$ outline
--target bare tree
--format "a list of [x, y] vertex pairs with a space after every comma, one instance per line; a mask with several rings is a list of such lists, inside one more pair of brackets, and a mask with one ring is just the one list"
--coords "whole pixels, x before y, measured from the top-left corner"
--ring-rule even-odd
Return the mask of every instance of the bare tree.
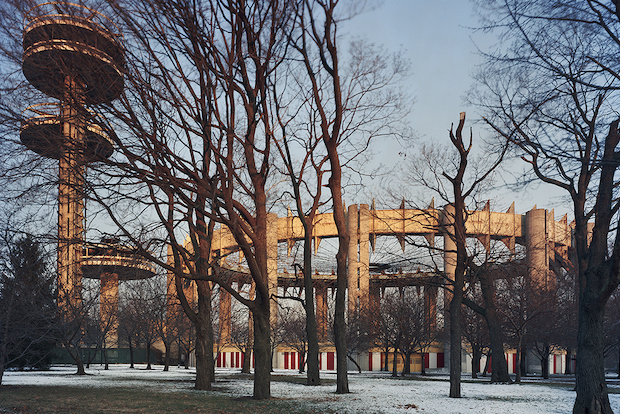
[[[371, 138], [387, 133], [402, 114], [408, 109], [402, 93], [390, 86], [404, 71], [403, 61], [394, 58], [392, 67], [382, 56], [361, 43], [352, 43], [354, 69], [348, 74], [337, 34], [338, 21], [347, 17], [346, 10], [339, 14], [338, 0], [321, 0], [317, 1], [303, 0], [296, 10], [299, 17], [299, 35], [292, 39], [292, 47], [297, 51], [306, 74], [302, 90], [308, 90], [307, 98], [311, 123], [310, 136], [322, 142], [329, 165], [329, 177], [327, 183], [331, 193], [334, 220], [338, 233], [336, 297], [334, 319], [334, 330], [337, 359], [337, 372], [336, 393], [348, 393], [347, 365], [346, 314], [347, 261], [350, 236], [345, 217], [345, 209], [343, 201], [343, 169], [368, 146]], [[362, 141], [351, 147], [352, 157], [343, 148], [351, 144], [354, 133], [362, 135]], [[353, 8], [348, 11], [353, 16], [357, 10]], [[373, 53], [367, 54], [370, 49]]]
[[[472, 101], [478, 101], [483, 109], [486, 121], [501, 137], [512, 143], [529, 168], [529, 177], [564, 190], [571, 201], [575, 222], [574, 236], [575, 266], [577, 270], [579, 291], [579, 317], [576, 380], [577, 395], [573, 413], [611, 413], [604, 374], [603, 351], [603, 317], [605, 304], [620, 281], [620, 237], [617, 224], [618, 199], [615, 189], [619, 139], [617, 107], [618, 91], [617, 51], [620, 44], [617, 35], [620, 26], [617, 4], [586, 1], [564, 2], [525, 1], [519, 2], [482, 2], [485, 23], [501, 32], [501, 53], [488, 55], [479, 77], [479, 94], [472, 94]], [[593, 219], [594, 226], [589, 233], [588, 222]]]
[[[450, 300], [449, 310], [450, 342], [450, 397], [460, 398], [462, 322], [461, 311], [462, 304], [466, 303], [485, 317], [490, 329], [498, 329], [498, 325], [494, 322], [494, 314], [486, 311], [493, 308], [493, 304], [485, 301], [486, 309], [464, 298], [465, 280], [466, 274], [474, 273], [487, 292], [487, 297], [494, 298], [492, 280], [485, 278], [487, 265], [490, 261], [490, 253], [487, 246], [484, 256], [480, 257], [475, 250], [471, 252], [467, 241], [466, 224], [470, 211], [469, 206], [477, 207], [477, 199], [502, 161], [506, 150], [506, 146], [499, 149], [497, 156], [491, 159], [475, 160], [469, 155], [473, 147], [473, 132], [470, 131], [469, 143], [462, 135], [465, 122], [465, 113], [461, 113], [456, 131], [451, 127], [449, 135], [454, 154], [447, 163], [438, 159], [446, 160], [445, 151], [438, 152], [437, 148], [430, 146], [423, 149], [421, 157], [417, 157], [412, 164], [411, 179], [438, 194], [448, 205], [444, 208], [443, 231], [446, 235], [443, 251], [446, 259], [444, 267], [447, 295]], [[502, 382], [508, 382], [507, 366], [503, 367], [497, 365], [498, 374], [503, 374]], [[501, 339], [492, 343], [499, 348], [495, 351], [503, 356], [503, 344]], [[505, 362], [504, 358], [494, 358], [498, 363]]]

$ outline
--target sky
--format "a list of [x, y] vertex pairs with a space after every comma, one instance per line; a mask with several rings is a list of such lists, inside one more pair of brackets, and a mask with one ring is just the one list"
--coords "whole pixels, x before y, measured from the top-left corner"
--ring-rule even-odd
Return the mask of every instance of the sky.
[[[479, 50], [486, 51], [496, 42], [494, 36], [475, 29], [479, 24], [473, 2], [466, 0], [385, 0], [374, 9], [355, 17], [345, 28], [345, 35], [361, 36], [378, 45], [382, 45], [389, 51], [403, 51], [410, 64], [410, 76], [405, 88], [410, 90], [415, 101], [408, 119], [417, 136], [419, 144], [432, 141], [444, 145], [449, 144], [448, 131], [452, 123], [458, 124], [460, 112], [466, 112], [468, 121], [465, 126], [473, 126], [474, 143], [489, 132], [474, 121], [480, 117], [477, 108], [465, 103], [465, 97], [473, 82], [472, 74], [481, 60]], [[506, 188], [498, 188], [490, 194], [492, 209], [496, 211], [506, 210], [514, 200], [516, 212], [523, 214], [535, 206], [539, 208], [555, 209], [556, 220], [567, 212], [571, 220], [570, 206], [563, 197], [563, 193], [556, 189], [542, 185], [519, 192]], [[391, 164], [404, 149], [395, 145], [381, 147], [377, 157], [384, 164]], [[406, 152], [415, 154], [416, 148], [407, 148]], [[358, 202], [370, 202], [362, 200], [361, 195]], [[511, 180], [507, 174], [504, 179]]]

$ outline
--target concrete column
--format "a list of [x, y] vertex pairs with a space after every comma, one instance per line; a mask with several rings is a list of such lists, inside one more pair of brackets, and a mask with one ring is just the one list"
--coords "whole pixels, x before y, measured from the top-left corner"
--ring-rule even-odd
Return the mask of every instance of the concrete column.
[[349, 206], [347, 220], [350, 237], [349, 245], [347, 274], [348, 278], [348, 287], [347, 291], [348, 295], [348, 309], [349, 315], [353, 315], [360, 305], [360, 297], [359, 293], [360, 289], [359, 258], [359, 231], [358, 227], [359, 219], [358, 206], [354, 204]]
[[542, 289], [547, 289], [548, 285], [548, 258], [546, 228], [546, 210], [542, 209], [534, 209], [526, 212], [525, 223], [525, 241], [527, 258], [528, 274], [530, 280], [535, 288]]
[[437, 312], [436, 308], [437, 298], [437, 292], [438, 288], [435, 286], [424, 286], [424, 301], [425, 307], [424, 306], [426, 320], [432, 333], [436, 331]]
[[118, 345], [118, 297], [119, 293], [118, 280], [118, 275], [115, 273], [105, 273], [100, 276], [100, 324], [103, 330], [107, 332], [105, 339], [106, 349]]
[[315, 288], [316, 300], [316, 314], [317, 324], [318, 338], [319, 342], [326, 342], [328, 338], [327, 337], [328, 314], [327, 297], [327, 286], [322, 281], [318, 281]]
[[359, 261], [358, 265], [359, 269], [360, 287], [359, 294], [361, 299], [360, 303], [362, 307], [367, 309], [369, 304], [369, 287], [370, 283], [369, 262], [369, 243], [370, 215], [369, 206], [366, 204], [361, 204], [359, 212]]
[[455, 233], [454, 227], [455, 209], [453, 205], [449, 205], [444, 208], [443, 223], [445, 231], [444, 234], [444, 271], [446, 275], [450, 280], [454, 280], [455, 274], [457, 257], [456, 244], [453, 238]]
[[270, 323], [273, 328], [277, 323], [277, 316], [278, 308], [276, 299], [278, 284], [278, 277], [277, 273], [278, 265], [278, 216], [274, 213], [269, 213], [267, 217], [267, 238], [266, 242], [267, 246], [267, 272], [270, 301]]
[[370, 284], [369, 287], [368, 304], [370, 312], [376, 314], [380, 309], [380, 289], [379, 285], [374, 284]]
[[77, 109], [79, 102], [76, 102], [76, 97], [82, 96], [82, 89], [74, 79], [67, 77], [65, 84], [65, 95], [61, 109], [61, 115], [64, 141], [61, 156], [59, 160], [58, 221], [58, 267], [59, 271], [58, 280], [58, 289], [60, 297], [60, 307], [66, 312], [75, 312], [81, 301], [81, 281], [82, 277], [81, 266], [83, 254], [83, 182], [84, 176], [83, 149], [84, 137]]

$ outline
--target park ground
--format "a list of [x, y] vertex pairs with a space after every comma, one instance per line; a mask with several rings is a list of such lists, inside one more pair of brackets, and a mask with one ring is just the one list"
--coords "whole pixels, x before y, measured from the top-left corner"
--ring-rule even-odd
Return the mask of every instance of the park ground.
[[[86, 376], [74, 376], [75, 368], [68, 366], [55, 366], [48, 371], [6, 372], [0, 390], [0, 413], [173, 413], [190, 412], [213, 413], [422, 413], [509, 413], [571, 413], [575, 396], [573, 376], [556, 376], [544, 381], [535, 377], [527, 377], [522, 384], [490, 384], [488, 377], [472, 381], [469, 375], [463, 375], [462, 399], [447, 398], [449, 387], [447, 375], [434, 374], [423, 377], [392, 378], [389, 373], [349, 373], [350, 394], [335, 395], [335, 372], [322, 372], [323, 385], [315, 387], [304, 386], [304, 376], [291, 371], [277, 370], [273, 373], [272, 401], [255, 401], [250, 398], [253, 388], [251, 375], [241, 374], [238, 369], [217, 369], [214, 391], [193, 391], [194, 370], [172, 367], [169, 372], [163, 372], [161, 365], [147, 371], [143, 365], [131, 370], [127, 365], [113, 365], [106, 372], [101, 365], [91, 365]], [[614, 412], [620, 412], [620, 381], [610, 378], [610, 400]]]

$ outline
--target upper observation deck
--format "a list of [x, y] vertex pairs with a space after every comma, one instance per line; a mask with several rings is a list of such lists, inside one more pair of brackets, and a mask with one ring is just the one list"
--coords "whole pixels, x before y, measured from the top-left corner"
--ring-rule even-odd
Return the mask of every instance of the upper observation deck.
[[81, 5], [63, 2], [49, 2], [35, 6], [27, 13], [23, 41], [24, 54], [23, 59], [23, 73], [32, 85], [49, 96], [62, 100], [66, 99], [66, 83], [68, 78], [81, 85], [80, 98], [87, 104], [97, 104], [111, 101], [119, 96], [123, 88], [123, 68], [125, 64], [123, 49], [119, 41], [120, 35], [117, 27], [106, 17], [100, 13]]

